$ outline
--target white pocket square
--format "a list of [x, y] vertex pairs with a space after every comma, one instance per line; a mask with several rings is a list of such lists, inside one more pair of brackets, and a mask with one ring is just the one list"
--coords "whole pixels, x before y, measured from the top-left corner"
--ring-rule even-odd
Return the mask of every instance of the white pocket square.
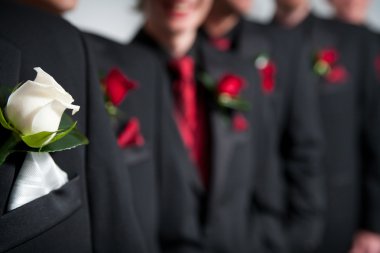
[[11, 193], [8, 207], [8, 211], [12, 210], [34, 200], [51, 192], [52, 191], [61, 187], [68, 182], [68, 178], [67, 173], [61, 170], [51, 157], [49, 153], [39, 153], [29, 152], [27, 155], [21, 168]]

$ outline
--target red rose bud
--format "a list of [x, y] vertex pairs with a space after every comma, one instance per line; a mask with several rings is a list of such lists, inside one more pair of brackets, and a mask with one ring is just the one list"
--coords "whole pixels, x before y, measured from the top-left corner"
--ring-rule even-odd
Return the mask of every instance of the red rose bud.
[[125, 148], [131, 146], [143, 146], [145, 142], [144, 138], [141, 133], [139, 120], [133, 116], [125, 126], [123, 130], [119, 135], [117, 139], [117, 142], [120, 148]]
[[236, 114], [233, 118], [233, 127], [236, 132], [243, 132], [247, 130], [248, 128], [248, 122], [244, 115], [240, 114]]
[[127, 94], [129, 90], [135, 89], [137, 86], [136, 82], [133, 81], [128, 79], [119, 69], [115, 68], [113, 68], [104, 79], [105, 87], [107, 96], [110, 100], [115, 106], [119, 106]]
[[328, 64], [332, 64], [336, 62], [338, 58], [338, 54], [335, 49], [327, 49], [319, 52], [317, 57], [319, 61], [320, 60], [327, 62]]
[[268, 65], [267, 63], [266, 66], [261, 70], [263, 75], [266, 76], [272, 76], [276, 74], [276, 68], [275, 64], [271, 61], [268, 61]]
[[229, 74], [228, 74], [224, 76], [223, 77], [220, 81], [217, 90], [219, 95], [221, 94], [225, 94], [230, 96], [232, 97], [238, 97], [244, 85], [244, 83], [245, 81], [241, 78], [235, 75]]
[[326, 78], [328, 82], [335, 84], [343, 82], [347, 79], [347, 72], [345, 68], [341, 66], [337, 66], [337, 67], [332, 68], [330, 72], [328, 74]]

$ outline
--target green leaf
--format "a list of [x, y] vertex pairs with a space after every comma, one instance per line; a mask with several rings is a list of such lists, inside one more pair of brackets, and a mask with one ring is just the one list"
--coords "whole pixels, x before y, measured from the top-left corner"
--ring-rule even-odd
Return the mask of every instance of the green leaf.
[[25, 135], [21, 136], [21, 138], [25, 144], [26, 143], [29, 147], [35, 148], [39, 148], [43, 146], [50, 140], [51, 140], [55, 132], [50, 132], [44, 131], [35, 134], [29, 135]]
[[14, 148], [21, 140], [17, 135], [13, 134], [4, 142], [3, 142], [1, 146], [0, 147], [0, 165], [3, 164], [8, 156], [9, 155], [13, 152], [14, 152]]
[[0, 122], [3, 127], [9, 130], [12, 130], [12, 128], [5, 118], [5, 117], [1, 108], [0, 109]]
[[119, 109], [110, 102], [106, 102], [105, 105], [106, 110], [108, 114], [112, 117], [117, 117], [119, 113]]
[[66, 135], [65, 138], [60, 139], [53, 143], [51, 143], [45, 146], [40, 149], [40, 152], [54, 152], [66, 150], [71, 149], [77, 147], [81, 145], [85, 145], [89, 143], [88, 139], [77, 130], [75, 129]]
[[4, 114], [3, 113], [2, 109], [0, 107], [0, 122], [3, 127], [16, 133], [19, 135], [20, 135], [20, 132], [9, 123], [6, 119]]
[[72, 131], [76, 128], [77, 124], [77, 122], [74, 122], [70, 127], [64, 130], [59, 130], [57, 134], [54, 137], [48, 144], [54, 143], [55, 142], [61, 139], [66, 136]]
[[[71, 118], [67, 115], [63, 115], [63, 116], [60, 123], [60, 127], [65, 127], [65, 129], [61, 129], [55, 132], [49, 132], [45, 131], [38, 133], [30, 135], [26, 135], [20, 137], [29, 147], [36, 148], [40, 148], [44, 146], [55, 142], [61, 139], [67, 135], [73, 130], [76, 128], [77, 122], [73, 122]], [[72, 124], [68, 126], [69, 123], [73, 123]]]
[[213, 90], [215, 85], [215, 81], [213, 79], [208, 73], [204, 72], [200, 74], [199, 77], [200, 80], [208, 90]]
[[73, 119], [68, 115], [65, 112], [62, 116], [59, 127], [59, 129], [66, 129], [71, 128], [71, 126], [75, 123]]
[[250, 105], [248, 102], [238, 98], [233, 98], [227, 95], [220, 95], [218, 101], [221, 106], [227, 108], [235, 110], [246, 111], [248, 110]]
[[330, 66], [327, 62], [323, 61], [317, 61], [315, 65], [314, 66], [314, 70], [318, 75], [323, 76], [327, 74], [330, 70]]

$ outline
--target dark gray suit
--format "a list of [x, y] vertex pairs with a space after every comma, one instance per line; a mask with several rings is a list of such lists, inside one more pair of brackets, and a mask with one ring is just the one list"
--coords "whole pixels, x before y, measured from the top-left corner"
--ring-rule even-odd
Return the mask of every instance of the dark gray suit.
[[140, 147], [136, 146], [125, 147], [122, 151], [125, 164], [131, 176], [131, 182], [136, 213], [144, 235], [144, 241], [150, 253], [159, 252], [158, 215], [158, 186], [157, 181], [158, 177], [157, 168], [157, 164], [159, 159], [156, 148], [157, 136], [159, 136], [159, 124], [160, 106], [159, 102], [161, 97], [158, 93], [164, 84], [163, 72], [156, 59], [144, 49], [136, 46], [125, 46], [95, 35], [86, 34], [87, 40], [89, 43], [91, 51], [94, 55], [98, 73], [106, 74], [113, 68], [117, 67], [125, 74], [127, 78], [136, 82], [137, 88], [129, 92], [123, 101], [118, 107], [122, 115], [116, 122], [115, 131], [116, 135], [120, 133], [131, 118], [136, 116], [140, 123], [141, 132], [145, 141], [144, 145]]
[[[257, 175], [258, 167], [271, 173], [272, 169], [265, 170], [270, 166], [275, 166], [274, 149], [272, 114], [265, 111], [270, 107], [265, 106], [266, 101], [262, 96], [259, 84], [259, 78], [257, 73], [252, 73], [250, 65], [233, 55], [221, 54], [201, 41], [197, 41], [189, 53], [195, 60], [198, 74], [206, 72], [216, 80], [220, 79], [223, 74], [231, 73], [243, 77], [246, 81], [246, 87], [242, 92], [242, 97], [250, 103], [249, 110], [243, 113], [249, 123], [248, 130], [241, 132], [235, 131], [231, 123], [234, 112], [229, 110], [225, 115], [215, 102], [215, 98], [213, 94], [208, 93], [200, 80], [197, 84], [200, 91], [200, 96], [204, 98], [209, 128], [211, 168], [211, 176], [209, 188], [205, 188], [183, 144], [172, 114], [174, 99], [170, 86], [162, 88], [163, 106], [161, 137], [160, 145], [162, 162], [159, 171], [160, 176], [161, 243], [165, 252], [246, 252], [257, 251], [258, 230], [260, 226], [259, 215], [255, 205], [256, 201], [256, 182], [260, 180]], [[150, 36], [141, 30], [133, 42], [150, 50], [160, 57], [163, 66], [168, 66], [169, 57]], [[169, 68], [165, 71], [169, 79], [173, 76]], [[273, 224], [271, 232], [277, 233], [277, 224]]]
[[[309, 51], [301, 46], [295, 47], [294, 43], [285, 39], [279, 40], [279, 31], [271, 29], [267, 26], [241, 19], [237, 25], [225, 36], [231, 40], [231, 47], [229, 52], [246, 59], [251, 67], [251, 71], [258, 74], [255, 62], [258, 56], [265, 53], [276, 66], [276, 73], [274, 77], [274, 91], [265, 95], [270, 104], [270, 113], [276, 118], [273, 122], [276, 139], [276, 154], [277, 166], [271, 167], [271, 171], [259, 169], [260, 180], [256, 183], [256, 205], [262, 216], [261, 237], [259, 241], [261, 252], [309, 252], [316, 248], [320, 240], [323, 223], [322, 216], [324, 208], [324, 196], [322, 192], [322, 172], [320, 163], [322, 148], [322, 137], [320, 123], [318, 116], [317, 100], [315, 82], [311, 75], [304, 74], [302, 70], [307, 69], [308, 62], [303, 56]], [[282, 236], [280, 231], [273, 233], [271, 227], [274, 222], [284, 229]], [[259, 84], [264, 80], [258, 79]]]
[[313, 59], [316, 53], [325, 49], [333, 49], [339, 54], [335, 65], [343, 67], [346, 71], [346, 78], [339, 82], [333, 83], [322, 76], [314, 75], [318, 78], [319, 100], [324, 133], [326, 141], [326, 150], [324, 158], [325, 176], [327, 198], [326, 227], [324, 231], [324, 239], [319, 252], [324, 253], [341, 253], [348, 252], [354, 235], [360, 228], [380, 233], [379, 212], [380, 180], [379, 176], [380, 160], [380, 136], [378, 131], [380, 122], [380, 90], [379, 79], [376, 79], [374, 68], [375, 57], [379, 52], [373, 35], [364, 28], [352, 26], [335, 20], [324, 20], [309, 14], [306, 20], [290, 32], [299, 33], [295, 37], [292, 33], [296, 45], [306, 44], [310, 45], [310, 51], [306, 58], [310, 60], [309, 72], [313, 71]]

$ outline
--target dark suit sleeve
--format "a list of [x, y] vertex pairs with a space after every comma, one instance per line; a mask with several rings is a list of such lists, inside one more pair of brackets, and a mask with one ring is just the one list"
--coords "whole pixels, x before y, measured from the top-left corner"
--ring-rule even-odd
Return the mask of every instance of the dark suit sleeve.
[[310, 69], [310, 51], [306, 46], [302, 47], [298, 47], [293, 50], [294, 54], [294, 58], [290, 57], [286, 59], [288, 63], [296, 67], [291, 70], [292, 75], [289, 79], [292, 83], [288, 85], [289, 107], [287, 123], [285, 133], [285, 137], [282, 149], [285, 167], [285, 175], [287, 182], [287, 191], [289, 216], [286, 225], [290, 252], [312, 252], [319, 244], [323, 226], [323, 221], [322, 217], [323, 213], [325, 199], [322, 186], [323, 181], [321, 164], [322, 152], [322, 129], [318, 105], [318, 93], [316, 83]]
[[91, 111], [87, 114], [88, 120], [88, 137], [92, 144], [88, 146], [87, 164], [88, 162], [87, 172], [90, 215], [92, 227], [93, 246], [95, 252], [145, 252], [141, 231], [137, 223], [137, 218], [134, 211], [131, 193], [128, 170], [125, 169], [121, 160], [121, 155], [116, 145], [116, 141], [107, 115], [106, 114], [100, 90], [100, 85], [92, 66], [91, 54], [87, 51], [88, 62], [87, 75], [88, 107]]
[[363, 186], [364, 188], [362, 216], [363, 224], [363, 228], [380, 234], [380, 148], [380, 78], [375, 68], [375, 59], [380, 53], [379, 47], [380, 43], [376, 39], [374, 34], [369, 34], [363, 42], [365, 45], [360, 48], [363, 50], [362, 79], [363, 77], [364, 94], [361, 94], [361, 101], [363, 109], [362, 113], [363, 119], [362, 129], [363, 139], [362, 147], [363, 155], [363, 168], [364, 172], [363, 179]]
[[[12, 85], [17, 83], [18, 79], [20, 66], [21, 54], [20, 50], [1, 37], [0, 38], [0, 105], [3, 110], [7, 100], [6, 94], [9, 89]], [[7, 201], [11, 188], [13, 182], [14, 174], [15, 173], [12, 159], [9, 156], [5, 164], [0, 165], [0, 218], [6, 210]], [[9, 137], [11, 132], [0, 126], [0, 140], [1, 146]]]

